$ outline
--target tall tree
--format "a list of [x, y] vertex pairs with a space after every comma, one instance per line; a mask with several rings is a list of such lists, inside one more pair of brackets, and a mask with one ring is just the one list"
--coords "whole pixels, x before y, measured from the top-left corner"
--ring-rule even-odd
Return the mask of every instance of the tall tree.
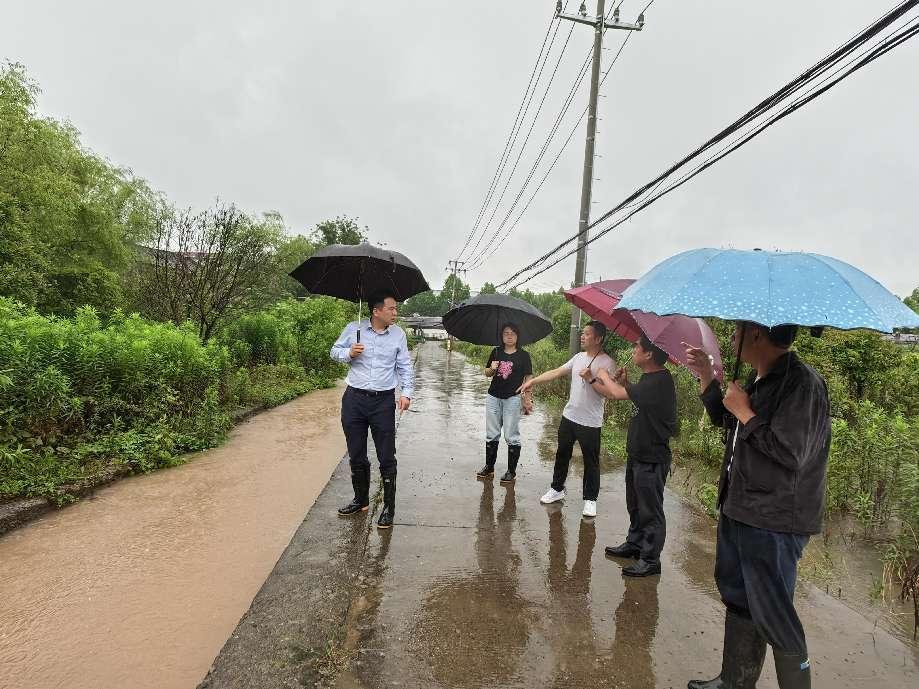
[[314, 242], [320, 246], [327, 246], [333, 244], [358, 244], [366, 238], [369, 232], [369, 227], [361, 228], [357, 222], [357, 218], [350, 218], [346, 216], [338, 216], [338, 217], [318, 223], [311, 237]]
[[912, 294], [904, 299], [904, 303], [912, 309], [918, 313], [919, 313], [919, 286], [913, 290]]
[[189, 320], [196, 323], [201, 337], [206, 340], [215, 334], [221, 322], [230, 314], [243, 308], [263, 305], [270, 297], [272, 283], [280, 268], [283, 228], [279, 216], [272, 214], [257, 222], [231, 205], [218, 205], [210, 210], [196, 215], [188, 211], [165, 214], [160, 225], [156, 243], [149, 253], [149, 264], [146, 272], [145, 293], [153, 316], [179, 324]]
[[44, 311], [68, 315], [81, 305], [90, 304], [105, 312], [123, 304], [124, 277], [134, 261], [136, 243], [151, 236], [158, 199], [142, 180], [83, 149], [77, 131], [70, 125], [36, 115], [37, 87], [20, 64], [8, 63], [0, 67], [0, 295], [10, 296]]

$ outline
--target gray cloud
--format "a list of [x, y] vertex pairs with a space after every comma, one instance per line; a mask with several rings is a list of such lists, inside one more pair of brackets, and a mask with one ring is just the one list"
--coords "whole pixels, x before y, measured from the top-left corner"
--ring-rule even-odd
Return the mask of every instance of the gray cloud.
[[[219, 196], [254, 211], [279, 210], [294, 231], [305, 231], [324, 218], [347, 212], [371, 226], [372, 237], [413, 256], [433, 284], [441, 284], [445, 262], [457, 253], [478, 210], [554, 5], [550, 0], [508, 0], [504, 2], [204, 2], [112, 3], [34, 0], [7, 7], [0, 33], [3, 57], [24, 62], [43, 89], [42, 112], [69, 119], [83, 132], [85, 144], [146, 178], [180, 205], [205, 206]], [[636, 276], [673, 252], [699, 246], [765, 247], [828, 253], [857, 265], [902, 295], [919, 284], [914, 265], [919, 249], [914, 197], [919, 151], [914, 131], [919, 99], [913, 84], [919, 40], [903, 45], [591, 247], [589, 277]], [[603, 90], [594, 207], [599, 213], [878, 16], [888, 3], [798, 3], [656, 0], [644, 31], [633, 36]], [[584, 135], [579, 132], [523, 221], [485, 266], [468, 277], [475, 284], [500, 280], [576, 229]], [[537, 150], [591, 42], [590, 29], [577, 26], [528, 150]], [[573, 257], [532, 283], [534, 287], [567, 284], [573, 275]], [[629, 20], [646, 3], [626, 0], [621, 15]], [[606, 44], [615, 49], [623, 36], [609, 33]], [[587, 103], [583, 88], [570, 115]], [[527, 153], [518, 172], [526, 172], [532, 153]], [[514, 178], [507, 199], [520, 188]], [[569, 116], [562, 137], [575, 121]]]

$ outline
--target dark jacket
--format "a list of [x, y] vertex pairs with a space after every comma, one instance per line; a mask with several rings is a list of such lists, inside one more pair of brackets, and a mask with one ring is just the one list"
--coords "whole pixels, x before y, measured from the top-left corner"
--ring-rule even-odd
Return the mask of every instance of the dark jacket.
[[756, 382], [751, 378], [745, 387], [756, 415], [746, 425], [738, 424], [724, 408], [721, 388], [715, 380], [700, 397], [715, 425], [736, 424], [738, 436], [734, 447], [733, 431], [729, 431], [721, 475], [718, 504], [724, 515], [748, 525], [774, 531], [809, 535], [821, 532], [824, 508], [826, 476], [831, 430], [827, 385], [822, 377], [799, 359], [793, 351], [779, 358], [768, 375]]

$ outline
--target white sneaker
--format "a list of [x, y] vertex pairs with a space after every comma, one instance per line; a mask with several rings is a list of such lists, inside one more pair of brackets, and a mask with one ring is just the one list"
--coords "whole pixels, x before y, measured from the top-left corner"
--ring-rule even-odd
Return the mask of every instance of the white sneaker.
[[541, 504], [549, 504], [561, 501], [565, 498], [565, 491], [557, 491], [551, 487], [540, 499]]
[[590, 500], [584, 500], [583, 514], [584, 517], [595, 517], [597, 513], [596, 505], [596, 501]]

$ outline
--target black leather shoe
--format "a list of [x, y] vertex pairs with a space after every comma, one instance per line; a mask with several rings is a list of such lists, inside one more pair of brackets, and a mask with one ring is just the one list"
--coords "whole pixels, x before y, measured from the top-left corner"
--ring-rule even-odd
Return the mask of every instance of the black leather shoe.
[[368, 511], [369, 505], [367, 504], [363, 504], [355, 497], [351, 502], [337, 509], [339, 515], [348, 516], [356, 514], [360, 512], [364, 512]]
[[383, 484], [383, 506], [377, 524], [378, 528], [385, 529], [393, 527], [394, 518], [396, 485], [396, 472], [382, 476]]
[[631, 558], [638, 559], [640, 556], [640, 549], [632, 543], [626, 542], [618, 546], [609, 546], [605, 548], [605, 554], [612, 557], [625, 558]]
[[640, 577], [656, 575], [661, 573], [661, 566], [659, 561], [652, 563], [640, 559], [634, 564], [623, 568], [622, 572], [623, 576]]
[[514, 482], [516, 477], [515, 474], [508, 470], [500, 479], [500, 483], [505, 484]]
[[481, 469], [476, 472], [477, 477], [482, 478], [486, 478], [494, 476], [494, 466], [485, 465]]

